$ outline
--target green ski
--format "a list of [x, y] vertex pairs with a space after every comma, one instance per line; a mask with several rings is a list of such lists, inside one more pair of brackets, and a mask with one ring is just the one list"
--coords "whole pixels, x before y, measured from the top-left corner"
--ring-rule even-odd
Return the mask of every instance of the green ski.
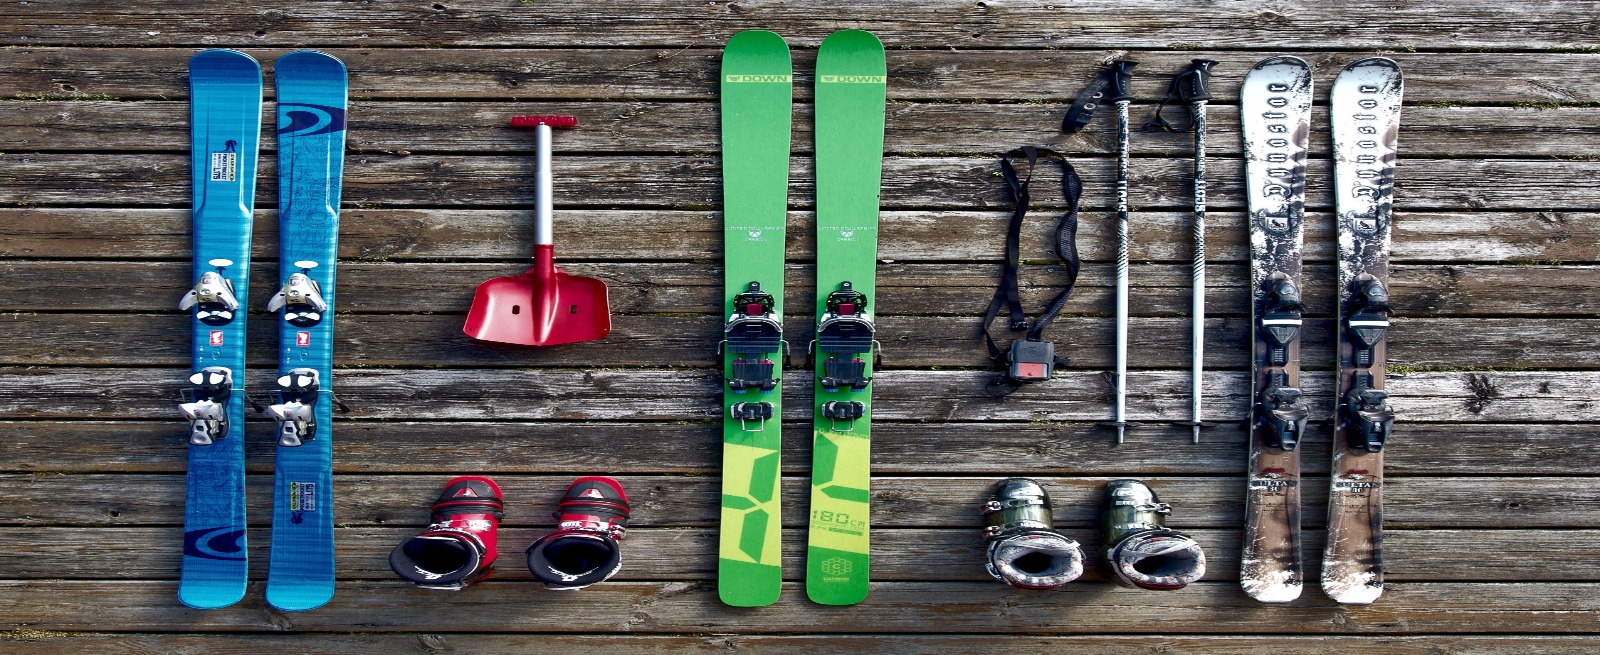
[[815, 364], [814, 451], [807, 559], [807, 594], [814, 602], [831, 605], [855, 604], [866, 598], [869, 585], [870, 407], [875, 342], [872, 318], [885, 113], [886, 67], [883, 46], [875, 36], [865, 31], [844, 30], [825, 38], [817, 56], [815, 102], [818, 327], [811, 351]]
[[776, 363], [787, 347], [782, 334], [782, 306], [792, 93], [792, 69], [788, 47], [779, 35], [766, 31], [744, 31], [730, 38], [722, 58], [721, 110], [725, 243], [725, 328], [721, 349], [724, 376], [723, 471], [718, 577], [719, 597], [732, 606], [766, 606], [777, 601], [782, 585], [780, 530], [781, 367]]

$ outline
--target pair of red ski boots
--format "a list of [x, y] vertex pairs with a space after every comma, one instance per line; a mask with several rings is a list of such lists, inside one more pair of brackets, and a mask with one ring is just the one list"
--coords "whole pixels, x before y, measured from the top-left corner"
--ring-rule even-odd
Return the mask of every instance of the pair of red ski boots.
[[[482, 476], [460, 476], [449, 481], [432, 507], [432, 522], [423, 532], [403, 542], [390, 553], [390, 566], [400, 577], [423, 588], [458, 590], [489, 576], [497, 556], [497, 530], [504, 513], [500, 488], [492, 479]], [[622, 568], [618, 542], [625, 534], [630, 513], [628, 501], [619, 483], [612, 478], [592, 476], [577, 479], [569, 487], [556, 509], [557, 531], [536, 541], [526, 552], [529, 570], [551, 590], [576, 590], [610, 578]]]

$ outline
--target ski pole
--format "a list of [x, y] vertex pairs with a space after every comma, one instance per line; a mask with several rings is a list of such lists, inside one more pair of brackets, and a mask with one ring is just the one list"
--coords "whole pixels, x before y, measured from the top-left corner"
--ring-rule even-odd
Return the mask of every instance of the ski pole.
[[1128, 60], [1115, 60], [1110, 97], [1117, 109], [1118, 154], [1116, 194], [1117, 198], [1118, 233], [1117, 246], [1116, 331], [1115, 372], [1116, 398], [1114, 424], [1117, 430], [1117, 443], [1123, 443], [1127, 424], [1125, 415], [1126, 399], [1127, 340], [1129, 303], [1129, 208], [1128, 193], [1130, 148], [1129, 143], [1129, 107], [1133, 97], [1129, 90], [1132, 69], [1139, 62]]
[[[1206, 105], [1211, 96], [1207, 86], [1211, 70], [1218, 62], [1212, 60], [1196, 59], [1174, 76], [1165, 96], [1145, 128], [1176, 132], [1192, 129], [1194, 133], [1194, 194], [1192, 290], [1191, 422], [1194, 443], [1199, 443], [1202, 422], [1201, 418], [1205, 304], [1205, 225], [1206, 203], [1205, 164]], [[1163, 109], [1175, 98], [1188, 106], [1191, 113], [1191, 122], [1185, 130], [1180, 130], [1162, 115]]]
[[1206, 107], [1210, 96], [1207, 84], [1210, 76], [1210, 69], [1218, 63], [1212, 60], [1197, 59], [1192, 61], [1188, 77], [1179, 83], [1180, 98], [1188, 101], [1193, 115], [1194, 144], [1194, 200], [1192, 282], [1193, 317], [1192, 322], [1192, 374], [1191, 407], [1193, 442], [1199, 444], [1202, 416], [1202, 384], [1204, 340], [1206, 275], [1205, 254], [1206, 186], [1205, 173], [1206, 143]]

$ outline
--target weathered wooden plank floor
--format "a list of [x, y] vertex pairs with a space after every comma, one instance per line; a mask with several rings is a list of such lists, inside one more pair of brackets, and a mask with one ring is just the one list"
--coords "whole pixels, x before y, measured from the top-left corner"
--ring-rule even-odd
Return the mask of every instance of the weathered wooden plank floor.
[[[934, 0], [926, 2], [549, 3], [475, 0], [183, 3], [32, 0], [7, 6], [0, 30], [0, 335], [0, 508], [0, 651], [40, 653], [257, 652], [662, 652], [1141, 652], [1590, 653], [1600, 650], [1600, 455], [1600, 185], [1599, 15], [1591, 2], [1346, 2], [1243, 2]], [[202, 47], [239, 47], [266, 63], [297, 47], [324, 48], [349, 64], [352, 101], [342, 233], [336, 388], [354, 410], [335, 425], [339, 592], [324, 610], [281, 614], [261, 601], [272, 455], [269, 423], [250, 422], [252, 592], [236, 608], [200, 613], [176, 602], [185, 449], [173, 404], [187, 365], [187, 319], [172, 306], [189, 281], [186, 58]], [[726, 37], [750, 28], [774, 29], [794, 45], [797, 74], [788, 279], [792, 299], [812, 296], [810, 71], [818, 42], [836, 28], [872, 29], [889, 47], [890, 82], [883, 199], [880, 325], [889, 360], [876, 391], [873, 594], [853, 609], [811, 605], [798, 587], [810, 446], [804, 375], [792, 372], [785, 432], [786, 593], [774, 608], [724, 608], [713, 591], [720, 440], [712, 344], [719, 326], [721, 226], [715, 70]], [[1236, 96], [1245, 69], [1266, 54], [1297, 54], [1316, 66], [1319, 102], [1342, 64], [1377, 51], [1399, 60], [1407, 73], [1394, 255], [1391, 385], [1402, 421], [1388, 459], [1389, 592], [1373, 607], [1336, 607], [1313, 589], [1287, 607], [1258, 606], [1236, 587], [1243, 488], [1247, 299]], [[1114, 136], [1105, 122], [1071, 138], [1056, 132], [1062, 111], [1103, 60], [1119, 54], [1140, 60], [1135, 114], [1150, 112], [1172, 72], [1195, 56], [1219, 59], [1212, 118], [1206, 418], [1219, 423], [1198, 446], [1166, 421], [1187, 419], [1188, 136], [1135, 135], [1132, 418], [1143, 422], [1120, 447], [1093, 423], [1106, 418], [1112, 337]], [[1093, 549], [1095, 494], [1108, 477], [1142, 476], [1179, 509], [1172, 523], [1198, 536], [1213, 563], [1204, 581], [1172, 594], [1117, 589], [1095, 571], [1057, 593], [1014, 592], [983, 574], [975, 507], [996, 477], [1036, 475], [1055, 493], [1059, 525]], [[974, 330], [997, 274], [1006, 199], [994, 172], [993, 154], [1028, 143], [1068, 150], [1085, 178], [1080, 290], [1053, 332], [1073, 362], [1055, 381], [996, 398]], [[458, 331], [476, 282], [520, 270], [529, 240], [532, 139], [503, 126], [513, 113], [576, 113], [584, 125], [556, 139], [558, 233], [568, 269], [610, 281], [617, 328], [604, 343], [531, 350], [471, 344]], [[449, 474], [492, 472], [510, 499], [500, 575], [460, 594], [425, 593], [393, 581], [384, 558]], [[520, 549], [549, 526], [547, 503], [574, 474], [617, 474], [639, 506], [620, 579], [571, 596], [544, 593], [520, 565]], [[1315, 113], [1308, 205], [1306, 389], [1321, 420], [1331, 412], [1332, 212], [1325, 112]], [[276, 259], [274, 143], [263, 142], [253, 297], [264, 298]], [[1321, 551], [1328, 465], [1326, 424], [1304, 442], [1308, 563]], [[1022, 242], [1024, 260], [1052, 261], [1048, 184]], [[1061, 283], [1058, 267], [1036, 263], [1022, 272], [1025, 301], [1038, 307]], [[263, 389], [274, 361], [271, 329], [251, 334], [249, 386]], [[813, 331], [803, 315], [786, 326], [799, 342]]]

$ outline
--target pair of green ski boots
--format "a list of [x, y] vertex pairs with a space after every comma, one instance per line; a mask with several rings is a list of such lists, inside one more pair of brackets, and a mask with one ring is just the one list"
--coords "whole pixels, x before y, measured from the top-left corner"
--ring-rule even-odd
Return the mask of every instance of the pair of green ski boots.
[[[1140, 480], [1124, 479], [1108, 481], [1101, 516], [1101, 562], [1113, 579], [1123, 586], [1162, 590], [1179, 589], [1205, 575], [1205, 556], [1200, 546], [1189, 536], [1165, 527], [1165, 516], [1171, 512], [1170, 505], [1160, 502], [1153, 490]], [[1083, 571], [1083, 556], [1078, 543], [1053, 529], [1052, 506], [1048, 494], [1039, 482], [1026, 478], [1010, 478], [999, 481], [984, 508], [989, 573], [1001, 581], [1025, 589], [1055, 589], [1079, 577]]]

